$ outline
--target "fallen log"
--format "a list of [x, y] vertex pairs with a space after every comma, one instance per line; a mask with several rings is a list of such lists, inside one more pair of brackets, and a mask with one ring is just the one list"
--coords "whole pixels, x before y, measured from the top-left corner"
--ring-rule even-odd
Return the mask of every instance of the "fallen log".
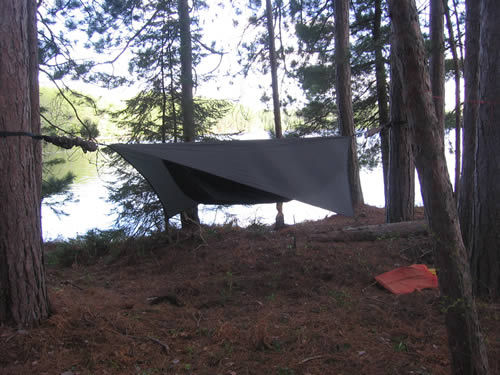
[[308, 237], [309, 241], [326, 242], [338, 242], [361, 241], [372, 241], [390, 238], [405, 238], [411, 236], [424, 235], [428, 235], [428, 228], [427, 223], [423, 220], [419, 221], [403, 222], [355, 227], [349, 227], [342, 230], [334, 231], [326, 233], [321, 233], [313, 234]]

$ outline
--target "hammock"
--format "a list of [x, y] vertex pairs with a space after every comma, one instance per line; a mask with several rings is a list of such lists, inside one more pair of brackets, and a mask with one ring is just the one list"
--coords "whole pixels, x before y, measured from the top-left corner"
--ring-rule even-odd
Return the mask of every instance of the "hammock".
[[161, 201], [167, 216], [171, 217], [200, 203], [225, 205], [282, 202], [294, 199], [306, 203], [344, 215], [353, 216], [353, 211], [347, 172], [347, 158], [350, 141], [349, 137], [326, 137], [324, 138], [287, 138], [283, 139], [155, 144], [114, 144], [109, 146], [137, 169], [151, 185]]

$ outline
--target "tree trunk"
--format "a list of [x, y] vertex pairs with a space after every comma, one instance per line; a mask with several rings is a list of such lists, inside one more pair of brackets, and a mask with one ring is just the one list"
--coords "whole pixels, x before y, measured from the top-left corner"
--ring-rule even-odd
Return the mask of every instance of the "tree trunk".
[[440, 135], [444, 143], [444, 124], [445, 114], [444, 110], [445, 88], [445, 69], [444, 46], [444, 5], [443, 0], [430, 0], [430, 49], [429, 68], [432, 94], [438, 123], [440, 126], [441, 131]]
[[474, 210], [474, 228], [472, 242], [471, 267], [477, 293], [481, 295], [496, 298], [500, 297], [500, 237], [499, 233], [500, 223], [500, 101], [500, 70], [499, 66], [500, 56], [500, 35], [498, 31], [498, 22], [500, 15], [500, 5], [497, 0], [483, 0], [481, 11], [479, 71], [479, 118], [477, 131], [476, 166], [475, 174], [476, 188], [476, 196]]
[[382, 165], [383, 169], [385, 206], [387, 207], [389, 198], [388, 194], [389, 152], [389, 129], [386, 127], [390, 120], [389, 116], [389, 112], [387, 88], [387, 76], [385, 66], [385, 60], [383, 54], [383, 42], [381, 38], [382, 0], [375, 0], [374, 28], [373, 29], [373, 41], [375, 49], [375, 61], [376, 83], [379, 121], [379, 126], [383, 128], [380, 132]]
[[[178, 8], [180, 28], [180, 44], [181, 66], [181, 77], [182, 95], [181, 102], [183, 122], [183, 140], [186, 142], [191, 142], [195, 140], [196, 130], [195, 132], [194, 113], [193, 88], [194, 82], [192, 72], [192, 47], [190, 27], [189, 5], [187, 0], [178, 0]], [[181, 213], [181, 222], [183, 228], [189, 228], [199, 223], [199, 219], [197, 207], [194, 207]]]
[[485, 346], [480, 330], [476, 307], [472, 292], [472, 286], [466, 251], [462, 241], [453, 191], [449, 178], [441, 135], [441, 127], [438, 121], [430, 88], [430, 80], [425, 61], [425, 50], [422, 36], [418, 22], [418, 17], [415, 0], [390, 0], [389, 4], [394, 36], [397, 65], [403, 86], [403, 95], [405, 99], [409, 123], [415, 145], [414, 152], [415, 162], [419, 175], [429, 228], [435, 242], [435, 256], [440, 288], [451, 355], [452, 374], [489, 374], [488, 363]]
[[[41, 142], [28, 137], [0, 137], [0, 169], [2, 176], [0, 180], [0, 323], [10, 323], [19, 326], [33, 326], [49, 316], [49, 308], [43, 263], [40, 208], [41, 200]], [[24, 0], [4, 0], [0, 17], [0, 131], [21, 131], [40, 134], [39, 96], [38, 85], [38, 50], [36, 24], [36, 2]]]
[[460, 184], [458, 206], [462, 235], [465, 244], [470, 253], [473, 227], [473, 215], [475, 188], [474, 176], [476, 155], [476, 136], [479, 102], [479, 50], [480, 28], [480, 1], [474, 0], [466, 0], [466, 25], [465, 48], [466, 58], [464, 62], [464, 73], [465, 89], [463, 125], [464, 130], [463, 135], [463, 152], [462, 171]]
[[463, 38], [463, 34], [461, 30], [461, 25], [463, 21], [461, 23], [459, 12], [457, 8], [458, 8], [457, 0], [452, 0], [454, 9], [454, 13], [457, 31], [457, 36], [458, 48], [460, 52], [460, 64], [463, 69], [464, 63], [464, 48], [462, 40]]
[[335, 46], [336, 68], [336, 95], [341, 135], [351, 137], [351, 145], [348, 160], [348, 172], [353, 206], [358, 207], [364, 203], [359, 174], [359, 164], [357, 154], [357, 147], [354, 129], [354, 125], [352, 103], [351, 78], [349, 38], [349, 0], [333, 0], [335, 11]]
[[307, 238], [310, 240], [320, 242], [337, 242], [360, 241], [374, 241], [386, 238], [402, 238], [419, 235], [428, 235], [427, 223], [424, 221], [410, 221], [408, 222], [388, 223], [386, 224], [347, 228], [339, 231], [335, 231], [324, 234], [321, 233], [312, 235]]
[[445, 13], [449, 39], [450, 48], [452, 53], [454, 68], [455, 90], [455, 185], [455, 198], [458, 203], [458, 198], [460, 183], [460, 174], [461, 170], [460, 166], [461, 154], [461, 103], [460, 76], [459, 59], [457, 51], [452, 22], [451, 19], [450, 12], [447, 0], [444, 0], [445, 4]]
[[390, 139], [390, 147], [388, 179], [388, 198], [386, 206], [386, 222], [390, 223], [413, 220], [414, 216], [415, 186], [415, 169], [413, 159], [410, 132], [407, 121], [405, 105], [403, 101], [402, 83], [398, 73], [395, 58], [394, 47], [391, 47], [391, 61], [390, 112], [391, 116]]
[[[271, 0], [266, 0], [266, 16], [268, 35], [268, 41], [269, 59], [271, 71], [273, 107], [274, 114], [275, 132], [276, 138], [283, 138], [280, 109], [279, 90], [278, 84], [277, 61], [275, 42], [275, 38], [273, 16], [273, 12]], [[275, 229], [283, 228], [284, 226], [283, 203], [281, 202], [276, 203], [277, 213], [275, 224]]]

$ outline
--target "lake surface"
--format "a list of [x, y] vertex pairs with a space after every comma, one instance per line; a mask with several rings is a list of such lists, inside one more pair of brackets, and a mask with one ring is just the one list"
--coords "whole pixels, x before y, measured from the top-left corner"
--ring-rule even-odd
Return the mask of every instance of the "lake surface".
[[[76, 200], [69, 203], [63, 207], [68, 216], [58, 216], [46, 205], [42, 205], [42, 231], [44, 240], [52, 240], [58, 238], [73, 238], [95, 228], [102, 230], [113, 228], [115, 217], [112, 212], [116, 207], [111, 203], [107, 201], [108, 193], [105, 184], [113, 181], [113, 176], [110, 170], [103, 167], [104, 155], [94, 153], [85, 155], [79, 151], [59, 151], [54, 151], [56, 156], [68, 158], [68, 162], [61, 166], [56, 174], [61, 175], [70, 170], [78, 176], [71, 188]], [[250, 206], [235, 205], [222, 210], [212, 206], [200, 205], [200, 218], [203, 224], [223, 224], [231, 221], [243, 227], [254, 223], [273, 224], [276, 216], [275, 204], [262, 204]], [[373, 170], [362, 170], [360, 174], [365, 203], [369, 205], [380, 207], [384, 207], [384, 198], [382, 168], [378, 167]], [[285, 223], [290, 224], [298, 223], [308, 220], [319, 220], [335, 213], [296, 201], [292, 201], [284, 204]], [[454, 155], [448, 151], [447, 158], [451, 181], [454, 179]], [[416, 186], [416, 205], [423, 205], [418, 180]], [[453, 132], [447, 138], [452, 138]], [[53, 197], [55, 201], [61, 198]]]

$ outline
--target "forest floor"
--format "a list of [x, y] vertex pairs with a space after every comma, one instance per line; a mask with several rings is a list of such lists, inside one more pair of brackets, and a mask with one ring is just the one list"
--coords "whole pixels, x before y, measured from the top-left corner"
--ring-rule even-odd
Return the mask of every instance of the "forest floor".
[[[384, 223], [384, 210], [366, 206], [357, 218], [334, 216], [321, 221], [301, 223], [276, 231], [269, 227], [256, 224], [245, 229], [229, 225], [206, 227], [190, 236], [181, 234], [170, 244], [160, 238], [147, 241], [127, 240], [114, 255], [103, 256], [91, 265], [74, 264], [70, 267], [51, 266], [47, 268], [47, 285], [54, 314], [39, 327], [29, 330], [14, 330], [0, 326], [0, 374], [140, 374], [219, 375], [420, 374], [449, 374], [450, 365], [444, 321], [438, 290], [425, 290], [405, 295], [394, 295], [375, 283], [374, 276], [400, 266], [422, 263], [432, 266], [432, 244], [426, 236], [405, 238], [391, 237], [368, 242], [314, 242], [309, 236], [351, 226]], [[488, 347], [492, 374], [500, 374], [500, 303], [478, 301], [480, 319]], [[53, 251], [53, 244], [47, 244], [47, 252]]]

